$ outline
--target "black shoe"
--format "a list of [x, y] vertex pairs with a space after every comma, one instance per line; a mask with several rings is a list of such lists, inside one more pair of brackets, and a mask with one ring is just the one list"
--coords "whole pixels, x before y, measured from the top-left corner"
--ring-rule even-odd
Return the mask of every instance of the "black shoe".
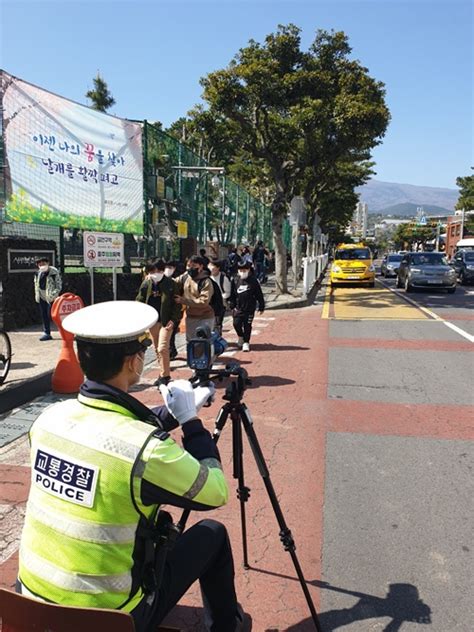
[[175, 348], [174, 350], [170, 350], [170, 360], [173, 360], [177, 358], [178, 356], [178, 352]]
[[154, 382], [154, 386], [156, 386], [158, 387], [162, 385], [169, 385], [167, 384], [171, 381], [171, 377], [169, 376], [165, 376], [161, 377]]
[[48, 341], [53, 339], [51, 335], [49, 334], [44, 334], [38, 339], [41, 341]]

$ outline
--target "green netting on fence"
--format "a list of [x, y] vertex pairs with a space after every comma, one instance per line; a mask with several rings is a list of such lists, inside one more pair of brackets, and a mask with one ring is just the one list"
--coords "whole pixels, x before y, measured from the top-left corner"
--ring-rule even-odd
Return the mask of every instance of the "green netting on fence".
[[[251, 195], [242, 187], [218, 171], [181, 142], [165, 133], [160, 128], [144, 122], [144, 154], [145, 182], [150, 182], [149, 177], [161, 180], [161, 190], [156, 186], [153, 223], [157, 225], [158, 239], [176, 236], [169, 233], [174, 228], [177, 232], [176, 221], [186, 221], [188, 236], [194, 237], [201, 245], [208, 241], [219, 241], [222, 245], [237, 244], [254, 244], [260, 239], [269, 247], [273, 246], [271, 215], [270, 208]], [[291, 239], [291, 232], [285, 221], [284, 232], [284, 240], [288, 247]], [[148, 198], [153, 196], [148, 188], [145, 194]]]

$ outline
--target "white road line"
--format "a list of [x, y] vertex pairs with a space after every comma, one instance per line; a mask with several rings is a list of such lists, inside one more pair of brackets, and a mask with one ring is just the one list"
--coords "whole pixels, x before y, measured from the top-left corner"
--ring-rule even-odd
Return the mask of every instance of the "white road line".
[[275, 319], [275, 317], [255, 317], [254, 320], [263, 321], [274, 321]]
[[474, 336], [439, 316], [435, 313], [423, 306], [404, 294], [403, 294], [396, 289], [392, 288], [384, 283], [379, 279], [376, 280], [387, 289], [426, 314], [432, 319], [442, 323], [472, 343], [474, 343]]

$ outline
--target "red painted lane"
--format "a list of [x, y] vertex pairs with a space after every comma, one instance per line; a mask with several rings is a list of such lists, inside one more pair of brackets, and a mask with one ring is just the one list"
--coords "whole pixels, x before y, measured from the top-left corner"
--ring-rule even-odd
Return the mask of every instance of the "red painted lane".
[[[320, 319], [320, 309], [281, 312], [251, 343], [252, 353], [239, 353], [235, 356], [249, 372], [254, 384], [246, 391], [244, 399], [252, 415], [255, 430], [270, 472], [271, 479], [282, 508], [285, 519], [295, 538], [297, 554], [307, 581], [321, 579], [321, 562], [324, 488], [328, 343], [329, 321]], [[308, 621], [309, 612], [289, 554], [284, 551], [279, 539], [279, 529], [261, 478], [246, 440], [244, 444], [244, 459], [246, 483], [251, 489], [250, 499], [246, 506], [248, 523], [249, 562], [254, 570], [242, 571], [240, 512], [232, 476], [231, 429], [229, 421], [219, 441], [219, 448], [231, 490], [231, 497], [227, 506], [211, 514], [229, 528], [236, 565], [237, 593], [245, 608], [251, 613], [255, 630], [284, 630], [297, 625], [299, 630], [315, 630]], [[213, 430], [215, 416], [222, 402], [219, 396], [211, 409], [203, 409], [206, 426]], [[182, 600], [183, 606], [200, 607], [201, 601], [198, 589], [194, 587]], [[173, 615], [172, 623], [182, 623], [184, 629], [190, 629], [189, 621], [178, 608]], [[156, 392], [151, 390], [136, 393], [142, 401], [156, 400]], [[319, 603], [319, 589], [310, 585], [309, 589], [317, 608]], [[203, 515], [193, 514], [193, 519], [202, 519]], [[223, 385], [218, 385], [218, 393], [222, 394]]]
[[3, 564], [0, 564], [0, 587], [9, 589], [14, 591], [15, 587], [18, 571], [18, 567], [19, 563], [18, 558], [18, 549], [14, 554], [9, 557]]
[[[438, 315], [445, 320], [450, 321], [454, 320], [463, 321], [474, 321], [474, 314], [466, 314], [452, 313], [443, 311]], [[434, 313], [437, 308], [437, 306], [432, 307], [430, 308]]]
[[405, 404], [343, 400], [335, 399], [328, 401], [328, 430], [334, 432], [349, 432], [380, 435], [409, 436], [420, 436], [428, 438], [470, 440], [474, 439], [474, 413], [472, 407], [460, 405]]
[[353, 338], [331, 337], [328, 344], [333, 347], [370, 348], [401, 349], [405, 350], [438, 351], [456, 352], [463, 351], [473, 352], [474, 350], [472, 343], [461, 341], [450, 341], [425, 339], [421, 340], [406, 340], [402, 339], [394, 340], [375, 338]]
[[0, 504], [16, 503], [26, 502], [29, 493], [30, 483], [30, 467], [18, 466], [7, 464], [0, 464]]

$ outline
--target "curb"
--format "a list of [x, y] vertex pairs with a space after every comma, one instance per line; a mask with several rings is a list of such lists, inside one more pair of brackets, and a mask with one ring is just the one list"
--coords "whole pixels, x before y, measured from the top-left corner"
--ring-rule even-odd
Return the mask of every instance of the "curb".
[[325, 270], [317, 280], [316, 280], [311, 289], [305, 297], [300, 298], [293, 301], [289, 301], [278, 303], [273, 306], [271, 301], [266, 304], [266, 310], [271, 310], [286, 309], [306, 307], [312, 304], [317, 293], [321, 287], [321, 283], [325, 276]]
[[17, 385], [12, 386], [0, 389], [0, 414], [7, 412], [24, 404], [39, 396], [43, 395], [51, 390], [51, 382], [54, 371], [51, 370], [34, 377], [27, 381], [23, 381]]

